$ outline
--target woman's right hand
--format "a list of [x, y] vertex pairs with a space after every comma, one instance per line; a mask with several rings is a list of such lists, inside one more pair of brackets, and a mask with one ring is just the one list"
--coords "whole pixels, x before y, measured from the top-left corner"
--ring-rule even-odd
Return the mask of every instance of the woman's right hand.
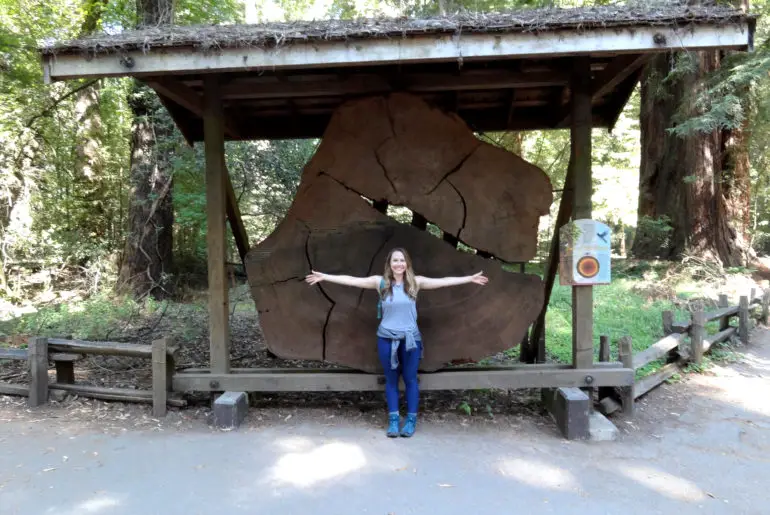
[[324, 280], [324, 274], [320, 272], [312, 271], [311, 274], [308, 274], [305, 279], [306, 282], [311, 285], [318, 283]]

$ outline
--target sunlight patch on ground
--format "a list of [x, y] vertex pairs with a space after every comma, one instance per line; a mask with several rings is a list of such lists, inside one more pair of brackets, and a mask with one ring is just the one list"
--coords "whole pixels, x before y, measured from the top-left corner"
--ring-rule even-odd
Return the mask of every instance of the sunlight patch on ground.
[[[766, 381], [754, 373], [747, 378], [742, 372], [731, 367], [726, 367], [715, 365], [710, 371], [713, 376], [706, 375], [696, 379], [703, 385], [696, 395], [705, 399], [717, 400], [758, 415], [770, 416], [770, 405], [767, 401], [767, 392]], [[755, 371], [759, 370], [762, 376], [767, 369], [770, 376], [770, 361], [757, 356], [747, 355], [742, 359], [745, 363], [752, 362], [751, 366]]]
[[688, 480], [651, 467], [630, 465], [622, 465], [618, 467], [620, 473], [632, 480], [666, 497], [676, 500], [691, 502], [706, 500], [706, 494], [694, 483]]
[[315, 444], [309, 438], [295, 436], [281, 439], [276, 442], [276, 444], [283, 452], [304, 452], [310, 450]]
[[53, 515], [79, 515], [96, 514], [109, 513], [111, 508], [117, 507], [121, 505], [121, 501], [113, 496], [102, 494], [91, 498], [79, 503], [66, 511], [61, 511], [61, 508], [51, 508], [46, 512]]
[[515, 458], [502, 461], [499, 466], [498, 470], [503, 476], [510, 477], [529, 486], [554, 490], [573, 491], [578, 489], [578, 484], [574, 476], [569, 471], [547, 463], [537, 460]]
[[270, 477], [275, 483], [290, 485], [301, 488], [310, 487], [320, 482], [349, 474], [364, 467], [367, 461], [359, 445], [337, 442], [319, 446], [314, 449], [286, 454], [279, 459], [271, 472]]

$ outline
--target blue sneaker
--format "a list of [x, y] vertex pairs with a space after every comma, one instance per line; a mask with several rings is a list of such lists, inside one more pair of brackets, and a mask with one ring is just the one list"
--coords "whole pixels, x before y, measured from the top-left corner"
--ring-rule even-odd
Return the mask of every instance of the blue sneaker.
[[389, 414], [389, 422], [386, 435], [391, 438], [399, 437], [399, 426], [400, 416], [397, 414]]
[[411, 437], [414, 433], [416, 428], [417, 418], [416, 414], [407, 414], [406, 421], [402, 429], [401, 428], [400, 436], [405, 437]]

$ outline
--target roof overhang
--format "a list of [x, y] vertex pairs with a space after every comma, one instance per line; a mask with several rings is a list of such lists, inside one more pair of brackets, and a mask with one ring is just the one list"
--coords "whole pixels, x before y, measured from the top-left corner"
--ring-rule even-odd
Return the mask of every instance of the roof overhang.
[[335, 109], [347, 99], [407, 90], [444, 109], [458, 113], [473, 129], [481, 131], [550, 129], [569, 126], [569, 58], [589, 55], [591, 62], [595, 127], [612, 127], [637, 83], [646, 60], [654, 54], [679, 50], [751, 50], [755, 19], [745, 14], [711, 23], [707, 21], [669, 24], [627, 23], [621, 26], [533, 30], [432, 33], [406, 32], [400, 37], [297, 38], [280, 45], [205, 46], [189, 42], [141, 46], [141, 40], [108, 48], [59, 47], [43, 53], [44, 76], [48, 82], [78, 78], [135, 77], [154, 87], [189, 141], [202, 141], [203, 75], [215, 73], [221, 77], [227, 139], [266, 139], [320, 137]]

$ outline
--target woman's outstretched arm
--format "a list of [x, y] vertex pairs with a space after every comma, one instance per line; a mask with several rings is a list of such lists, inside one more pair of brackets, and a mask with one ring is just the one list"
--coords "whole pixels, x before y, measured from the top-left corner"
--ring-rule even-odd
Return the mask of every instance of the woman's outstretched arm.
[[338, 275], [326, 274], [312, 270], [311, 274], [307, 275], [305, 280], [311, 285], [324, 281], [333, 283], [343, 285], [367, 289], [377, 289], [381, 276], [357, 277], [346, 275]]
[[479, 272], [473, 275], [458, 277], [428, 278], [429, 277], [417, 276], [416, 278], [420, 289], [426, 289], [426, 290], [472, 283], [482, 285], [487, 284], [488, 278], [482, 274], [484, 272]]

